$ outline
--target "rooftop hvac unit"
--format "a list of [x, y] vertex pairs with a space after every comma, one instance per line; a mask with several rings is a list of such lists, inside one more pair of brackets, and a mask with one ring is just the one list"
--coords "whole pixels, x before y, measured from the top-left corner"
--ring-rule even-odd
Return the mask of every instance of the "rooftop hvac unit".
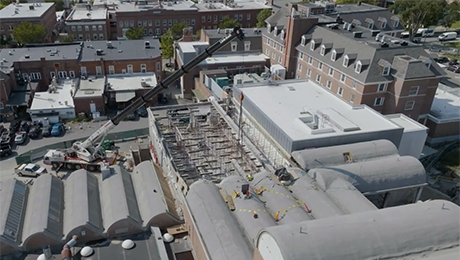
[[150, 42], [149, 41], [145, 41], [144, 44], [144, 45], [146, 49], [150, 48]]
[[112, 49], [113, 47], [112, 42], [111, 41], [107, 41], [107, 48]]

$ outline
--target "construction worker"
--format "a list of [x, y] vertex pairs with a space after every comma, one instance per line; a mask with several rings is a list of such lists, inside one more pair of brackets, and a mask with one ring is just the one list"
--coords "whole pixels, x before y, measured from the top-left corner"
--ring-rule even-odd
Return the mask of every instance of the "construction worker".
[[248, 181], [252, 181], [254, 179], [252, 174], [247, 174], [246, 176], [248, 180]]

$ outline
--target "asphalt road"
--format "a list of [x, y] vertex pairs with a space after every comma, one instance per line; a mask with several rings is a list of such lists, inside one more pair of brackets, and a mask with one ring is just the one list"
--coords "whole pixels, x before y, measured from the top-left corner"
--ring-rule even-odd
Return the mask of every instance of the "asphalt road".
[[[16, 165], [15, 156], [19, 155], [32, 150], [54, 143], [58, 143], [71, 140], [87, 137], [93, 133], [102, 125], [107, 121], [92, 123], [80, 123], [68, 124], [71, 128], [71, 130], [66, 132], [64, 136], [59, 137], [55, 137], [43, 138], [36, 140], [27, 139], [26, 144], [17, 146], [12, 156], [6, 158], [2, 158], [0, 162], [0, 181], [5, 179], [14, 177], [15, 175], [12, 174], [13, 170]], [[110, 133], [114, 133], [134, 130], [148, 127], [148, 118], [141, 118], [137, 121], [122, 121], [117, 127], [113, 129]]]

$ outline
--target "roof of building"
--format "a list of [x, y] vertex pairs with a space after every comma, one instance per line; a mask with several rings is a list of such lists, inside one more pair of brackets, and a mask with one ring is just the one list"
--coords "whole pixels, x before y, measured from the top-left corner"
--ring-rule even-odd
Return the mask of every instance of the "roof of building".
[[320, 186], [327, 190], [337, 175], [348, 181], [362, 193], [373, 193], [409, 187], [426, 186], [426, 175], [424, 167], [419, 160], [411, 156], [391, 156], [374, 160], [345, 164], [323, 168], [312, 169], [308, 171], [308, 175], [317, 181]]
[[[165, 1], [167, 2], [159, 1], [132, 2], [121, 0], [116, 1], [109, 1], [114, 3], [117, 7], [116, 12], [131, 12], [148, 11], [165, 10], [184, 11], [197, 10], [194, 2], [185, 0], [171, 1]], [[103, 1], [101, 0], [101, 4]]]
[[[31, 112], [35, 112], [49, 109], [53, 110], [57, 109], [74, 108], [74, 104], [73, 95], [75, 92], [77, 79], [67, 79], [61, 84], [51, 84], [48, 91], [44, 92], [36, 92], [33, 99], [32, 103], [30, 107]], [[55, 91], [51, 90], [55, 87]]]
[[27, 206], [22, 236], [22, 240], [27, 250], [34, 249], [37, 248], [27, 248], [27, 241], [35, 235], [43, 232], [47, 236], [56, 243], [60, 243], [63, 235], [63, 220], [64, 198], [64, 186], [61, 180], [49, 174], [45, 174], [35, 179], [34, 183], [30, 190], [28, 198]]
[[[143, 89], [150, 89], [157, 85], [157, 81], [155, 73], [147, 73], [141, 73], [123, 74], [107, 75], [107, 90], [112, 91], [123, 91]], [[146, 84], [146, 87], [142, 86], [142, 84]]]
[[64, 198], [65, 202], [64, 219], [64, 225], [63, 230], [65, 236], [70, 237], [75, 234], [71, 232], [78, 228], [85, 226], [102, 235], [104, 229], [102, 221], [102, 214], [99, 193], [99, 186], [97, 178], [95, 176], [83, 169], [75, 171], [65, 180]]
[[460, 97], [447, 91], [444, 89], [438, 88], [432, 104], [430, 113], [429, 115], [430, 119], [436, 122], [441, 123], [454, 122], [460, 120]]
[[[276, 82], [276, 85], [254, 84], [236, 87], [244, 93], [245, 99], [249, 100], [276, 125], [281, 126], [282, 130], [294, 141], [308, 140], [312, 139], [351, 135], [362, 133], [377, 132], [402, 128], [393, 123], [382, 115], [365, 105], [357, 105], [353, 106], [347, 102], [338, 98], [333, 94], [319, 86], [311, 81], [305, 80], [288, 80], [280, 82]], [[318, 125], [317, 129], [309, 124], [314, 123], [314, 114], [318, 115]], [[326, 116], [329, 119], [323, 121], [322, 116]]]
[[201, 61], [201, 65], [223, 64], [234, 63], [255, 63], [259, 62], [262, 63], [269, 59], [269, 57], [262, 53], [243, 53], [239, 52], [241, 53], [229, 54], [221, 54], [213, 55], [212, 57], [208, 58], [202, 62]]
[[103, 222], [106, 232], [111, 228], [111, 226], [122, 220], [129, 219], [135, 222], [140, 226], [142, 225], [142, 219], [138, 207], [136, 196], [130, 175], [126, 170], [117, 165], [110, 167], [110, 175], [101, 181], [100, 182], [101, 199]]
[[103, 94], [105, 89], [106, 83], [106, 77], [91, 77], [87, 79], [80, 79], [79, 81], [78, 88], [76, 91], [74, 98], [96, 97], [102, 97]]
[[[102, 58], [106, 60], [129, 60], [144, 59], [148, 60], [160, 57], [161, 56], [160, 43], [158, 39], [150, 39], [149, 41], [141, 40], [123, 40], [107, 42], [108, 41], [98, 41], [84, 42], [81, 57], [81, 61], [98, 61]], [[96, 52], [101, 49], [103, 51], [100, 55]], [[150, 46], [149, 48], [146, 48], [146, 42], [148, 42]]]
[[42, 17], [48, 10], [54, 6], [54, 3], [46, 3], [43, 2], [39, 3], [19, 3], [21, 4], [12, 3], [0, 10], [0, 20], [5, 19], [9, 19], [7, 20], [14, 19], [37, 18]]
[[404, 128], [404, 132], [408, 132], [417, 131], [423, 130], [428, 131], [428, 127], [427, 127], [423, 125], [403, 114], [394, 114], [390, 115], [386, 115], [386, 117], [396, 124]]
[[168, 193], [163, 192], [162, 186], [153, 164], [151, 161], [143, 161], [137, 165], [131, 175], [134, 188], [138, 202], [139, 209], [143, 222], [143, 226], [161, 226], [159, 227], [171, 226], [172, 220], [173, 218], [177, 219], [175, 224], [179, 224], [179, 223], [174, 203], [174, 198], [170, 197]]
[[235, 10], [244, 10], [263, 9], [267, 9], [272, 7], [266, 5], [264, 1], [252, 0], [245, 1], [243, 0], [237, 0], [235, 1], [228, 2], [230, 3], [226, 5], [223, 3], [203, 3], [195, 4], [195, 5], [200, 12], [214, 12], [218, 11]]
[[92, 8], [89, 10], [84, 6], [77, 6], [79, 7], [73, 9], [66, 19], [66, 22], [78, 21], [101, 20], [105, 20], [107, 17], [107, 9], [102, 7], [96, 7]]
[[27, 202], [28, 188], [26, 184], [16, 179], [9, 179], [7, 180], [3, 180], [0, 184], [0, 208], [2, 209], [0, 212], [0, 235], [2, 239], [8, 240], [17, 245], [21, 244], [21, 234], [26, 204]]
[[343, 153], [349, 153], [352, 157], [354, 162], [359, 162], [377, 159], [388, 156], [398, 156], [398, 149], [390, 140], [376, 140], [375, 141], [363, 142], [325, 147], [310, 149], [306, 149], [298, 151], [293, 151], [291, 154], [293, 158], [301, 168], [307, 171], [314, 168], [330, 167], [347, 163]]
[[[224, 179], [223, 179], [219, 186], [230, 196], [232, 196], [234, 191], [241, 193], [240, 197], [232, 199], [236, 208], [233, 212], [243, 229], [246, 235], [254, 246], [255, 244], [258, 233], [263, 229], [277, 224], [271, 214], [266, 209], [264, 204], [259, 200], [255, 198], [245, 198], [243, 194], [241, 194], [242, 185], [249, 184], [245, 179], [239, 176], [230, 176]], [[253, 216], [257, 213], [257, 217]]]
[[196, 230], [200, 235], [210, 259], [231, 260], [252, 259], [253, 253], [247, 239], [243, 234], [240, 227], [237, 222], [233, 217], [222, 197], [217, 186], [211, 182], [200, 180], [192, 184], [186, 198], [192, 216], [198, 229]]
[[[295, 48], [299, 51], [310, 56], [319, 61], [324, 63], [338, 71], [361, 83], [378, 82], [390, 81], [395, 77], [405, 79], [436, 77], [442, 76], [446, 74], [435, 62], [431, 62], [429, 67], [425, 63], [425, 59], [431, 60], [425, 50], [421, 47], [410, 43], [406, 46], [402, 46], [399, 39], [386, 36], [384, 40], [389, 46], [385, 48], [381, 47], [381, 41], [376, 41], [370, 30], [363, 28], [356, 28], [351, 31], [346, 30], [340, 25], [338, 29], [331, 29], [324, 26], [315, 26], [303, 36], [307, 38], [305, 45], [300, 44]], [[382, 75], [383, 67], [387, 64], [392, 68], [389, 75]], [[332, 46], [326, 48], [325, 55], [321, 55], [321, 49], [323, 44], [329, 44]], [[362, 32], [361, 37], [355, 39], [353, 33], [357, 31]], [[332, 61], [331, 57], [335, 50], [342, 50], [336, 54], [336, 60]], [[355, 65], [361, 62], [361, 71], [357, 73]], [[345, 57], [348, 57], [349, 62], [348, 66], [343, 66]], [[313, 41], [315, 45], [315, 49], [311, 51], [311, 45]]]
[[0, 49], [0, 58], [4, 63], [5, 67], [7, 65], [13, 66], [13, 62], [22, 61], [40, 61], [41, 57], [51, 61], [56, 60], [76, 60], [79, 58], [81, 47], [79, 44], [62, 44], [58, 45], [52, 45], [20, 48]]
[[[434, 200], [435, 201], [422, 202], [403, 206], [336, 217], [267, 228], [260, 233], [258, 239], [258, 247], [262, 249], [266, 244], [263, 239], [272, 238], [275, 243], [270, 246], [270, 253], [264, 250], [262, 257], [269, 254], [275, 259], [295, 260], [304, 259], [306, 255], [311, 259], [331, 260], [340, 259], [345, 260], [368, 259], [406, 259], [413, 254], [431, 253], [433, 258], [436, 254], [443, 254], [443, 250], [459, 246], [459, 235], [460, 223], [458, 219], [460, 212], [460, 207], [448, 201]], [[279, 255], [275, 253], [279, 250]]]
[[[227, 34], [226, 30], [224, 29], [208, 29], [204, 31], [207, 36], [211, 39], [220, 39], [226, 36]], [[245, 38], [252, 38], [261, 37], [262, 35], [262, 30], [267, 30], [264, 28], [242, 28]]]

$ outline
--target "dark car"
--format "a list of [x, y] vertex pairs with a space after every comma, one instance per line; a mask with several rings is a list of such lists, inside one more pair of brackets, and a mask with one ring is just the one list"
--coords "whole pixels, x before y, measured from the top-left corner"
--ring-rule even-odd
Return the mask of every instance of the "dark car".
[[435, 61], [439, 63], [445, 63], [449, 62], [449, 59], [447, 57], [441, 56], [443, 57], [435, 58], [434, 59]]
[[31, 124], [29, 123], [31, 122], [26, 121], [22, 121], [20, 124], [19, 132], [20, 131], [28, 133], [30, 129]]
[[141, 106], [138, 110], [138, 113], [140, 117], [147, 117], [148, 115], [148, 114], [147, 110], [145, 106]]
[[14, 133], [19, 131], [20, 127], [20, 123], [21, 124], [19, 121], [15, 121], [17, 122], [11, 124], [10, 127], [10, 132]]
[[34, 139], [39, 138], [39, 137], [41, 133], [41, 127], [39, 125], [35, 125], [33, 126], [29, 129], [29, 133], [28, 134], [31, 139]]
[[451, 71], [455, 73], [460, 73], [460, 66], [458, 65], [451, 65], [447, 67], [447, 70]]
[[44, 137], [50, 137], [51, 135], [52, 126], [49, 126], [42, 128], [41, 132], [42, 130], [41, 135]]
[[1, 145], [0, 148], [0, 157], [6, 157], [12, 154], [12, 149], [10, 145]]

